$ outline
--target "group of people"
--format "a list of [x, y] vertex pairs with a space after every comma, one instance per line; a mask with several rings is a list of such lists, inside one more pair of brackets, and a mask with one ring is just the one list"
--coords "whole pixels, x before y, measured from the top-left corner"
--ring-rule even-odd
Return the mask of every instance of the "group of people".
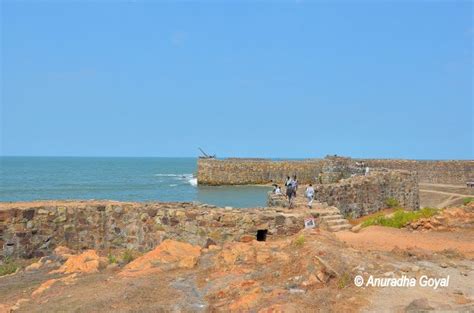
[[[356, 162], [356, 167], [358, 167], [365, 176], [368, 176], [370, 171], [369, 165], [368, 167], [364, 162]], [[356, 174], [352, 174], [351, 177], [356, 176]]]
[[[288, 176], [285, 183], [286, 191], [286, 197], [288, 198], [289, 204], [289, 208], [292, 208], [294, 199], [296, 197], [296, 193], [298, 189], [298, 182], [296, 174], [292, 177]], [[309, 184], [305, 191], [305, 197], [307, 198], [308, 202], [307, 204], [309, 208], [312, 208], [312, 203], [314, 199], [315, 191], [312, 185], [313, 184]], [[282, 194], [282, 192], [280, 186], [276, 185], [273, 186], [275, 187], [273, 192], [276, 194]]]

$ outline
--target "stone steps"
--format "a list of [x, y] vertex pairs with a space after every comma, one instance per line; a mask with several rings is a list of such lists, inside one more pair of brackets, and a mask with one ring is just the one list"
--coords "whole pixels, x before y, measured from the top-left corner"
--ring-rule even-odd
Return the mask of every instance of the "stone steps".
[[[351, 229], [352, 227], [349, 223], [343, 216], [338, 208], [333, 206], [329, 206], [325, 203], [313, 202], [313, 205], [311, 209], [309, 209], [310, 213], [313, 217], [317, 219], [321, 227], [333, 232]], [[294, 210], [302, 209], [307, 212], [308, 208], [306, 204], [306, 199], [302, 196], [297, 197], [294, 203]], [[282, 205], [282, 207], [285, 207], [286, 200], [284, 196], [280, 196]], [[277, 200], [273, 200], [274, 205]]]
[[340, 211], [337, 209], [325, 209], [321, 210], [317, 209], [316, 210], [312, 210], [311, 214], [315, 217], [332, 216], [336, 215], [340, 215]]
[[348, 223], [349, 222], [345, 219], [332, 219], [330, 220], [325, 220], [324, 222], [329, 226], [343, 225], [347, 225]]
[[349, 223], [343, 216], [340, 212], [338, 208], [334, 207], [328, 207], [326, 208], [316, 209], [311, 213], [314, 217], [319, 219], [321, 226], [325, 228], [330, 231], [334, 232], [351, 229], [353, 227]]
[[344, 219], [344, 217], [340, 214], [335, 214], [333, 215], [326, 215], [320, 216], [321, 219], [327, 221], [333, 220]]

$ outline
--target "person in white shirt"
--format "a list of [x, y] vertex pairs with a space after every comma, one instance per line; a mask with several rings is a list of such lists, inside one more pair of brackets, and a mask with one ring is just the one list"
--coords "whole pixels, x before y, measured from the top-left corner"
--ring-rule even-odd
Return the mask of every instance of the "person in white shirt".
[[282, 193], [281, 192], [281, 188], [278, 186], [276, 186], [274, 190], [274, 193], [277, 195], [281, 195]]
[[312, 188], [312, 184], [309, 184], [305, 191], [305, 195], [308, 201], [308, 204], [307, 204], [309, 208], [312, 208], [312, 203], [314, 199], [314, 194], [315, 192], [313, 186]]
[[365, 176], [368, 176], [370, 170], [368, 166], [365, 168]]

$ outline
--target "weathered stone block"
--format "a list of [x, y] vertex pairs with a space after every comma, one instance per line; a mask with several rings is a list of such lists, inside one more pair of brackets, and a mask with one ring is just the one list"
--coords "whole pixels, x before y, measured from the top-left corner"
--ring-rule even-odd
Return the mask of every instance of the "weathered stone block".
[[30, 210], [25, 210], [22, 212], [23, 218], [29, 221], [30, 220], [34, 217], [35, 213], [35, 209], [28, 209]]
[[145, 212], [146, 213], [142, 213], [140, 216], [140, 220], [144, 222], [148, 220], [149, 219], [149, 215]]
[[54, 223], [62, 223], [66, 221], [67, 221], [67, 217], [65, 215], [61, 215], [54, 219]]

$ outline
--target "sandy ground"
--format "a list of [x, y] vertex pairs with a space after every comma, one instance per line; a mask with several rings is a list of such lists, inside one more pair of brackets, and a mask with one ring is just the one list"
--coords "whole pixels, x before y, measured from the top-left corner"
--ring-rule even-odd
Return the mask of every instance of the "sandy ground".
[[[453, 232], [437, 232], [433, 231], [421, 232], [378, 226], [371, 226], [363, 229], [358, 233], [347, 231], [335, 233], [336, 237], [355, 249], [368, 252], [389, 253], [395, 260], [397, 255], [406, 255], [397, 261], [404, 260], [410, 268], [414, 266], [420, 268], [420, 272], [406, 272], [407, 277], [412, 277], [418, 279], [423, 275], [438, 278], [450, 277], [449, 287], [436, 289], [419, 286], [420, 284], [410, 288], [388, 287], [383, 288], [361, 287], [374, 291], [369, 298], [370, 304], [363, 308], [360, 312], [426, 312], [430, 311], [455, 312], [473, 312], [474, 308], [472, 300], [474, 293], [474, 286], [472, 282], [474, 253], [474, 229], [458, 229]], [[412, 311], [406, 309], [412, 301], [425, 303], [426, 307], [415, 305]], [[459, 255], [457, 260], [450, 259], [449, 255]], [[369, 269], [365, 279], [373, 273]], [[424, 255], [418, 258], [414, 255]]]
[[440, 191], [445, 192], [461, 194], [466, 195], [474, 195], [474, 188], [470, 187], [468, 187], [465, 185], [458, 185], [440, 184], [420, 183], [419, 185], [420, 189], [424, 189]]
[[[474, 312], [474, 306], [472, 300], [474, 294], [474, 290], [472, 282], [472, 276], [474, 273], [472, 269], [474, 262], [470, 261], [462, 261], [456, 260], [453, 265], [446, 268], [442, 268], [435, 262], [425, 260], [413, 261], [413, 265], [418, 266], [422, 269], [421, 273], [409, 273], [407, 276], [419, 279], [421, 275], [426, 274], [431, 277], [450, 277], [449, 286], [436, 289], [428, 287], [423, 287], [418, 284], [414, 287], [406, 288], [401, 287], [371, 288], [373, 292], [369, 299], [370, 304], [363, 308], [360, 312], [392, 312], [396, 313], [405, 312]], [[425, 301], [427, 307], [415, 307], [409, 310], [407, 304], [420, 300]]]
[[420, 207], [430, 207], [443, 208], [453, 206], [458, 206], [463, 204], [464, 198], [470, 197], [474, 197], [474, 188], [468, 188], [462, 185], [458, 185], [436, 184], [420, 183], [419, 187], [420, 201]]
[[437, 251], [442, 251], [448, 249], [455, 249], [470, 258], [474, 258], [474, 230], [459, 230], [455, 232], [414, 232], [409, 230], [378, 226], [371, 226], [361, 230], [358, 234], [350, 231], [346, 231], [335, 233], [336, 237], [353, 247], [357, 249], [368, 250], [390, 251], [397, 247], [401, 249], [414, 248], [419, 248], [424, 250]]

